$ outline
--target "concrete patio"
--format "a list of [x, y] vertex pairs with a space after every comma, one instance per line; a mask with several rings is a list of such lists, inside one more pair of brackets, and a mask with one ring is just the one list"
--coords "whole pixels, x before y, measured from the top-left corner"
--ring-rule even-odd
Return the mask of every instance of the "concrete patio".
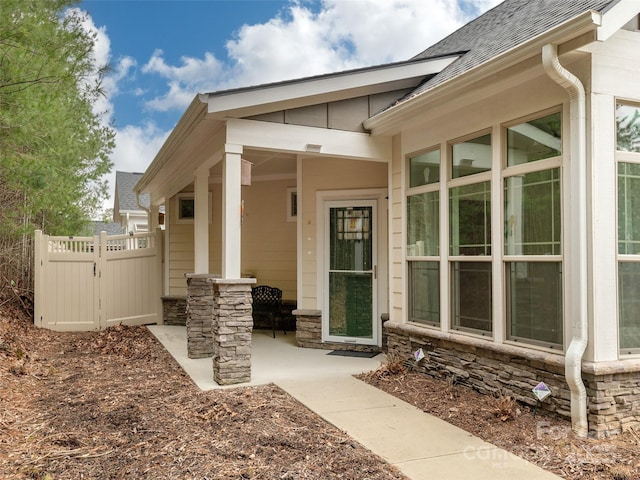
[[[252, 381], [238, 386], [244, 386], [274, 383], [317, 414], [396, 467], [412, 480], [451, 480], [471, 478], [478, 480], [512, 480], [516, 478], [529, 478], [539, 480], [551, 480], [560, 478], [516, 456], [420, 410], [353, 377], [356, 374], [376, 369], [385, 357], [364, 358], [327, 355], [327, 350], [297, 348], [295, 344], [295, 334], [290, 332], [286, 335], [280, 332], [272, 339], [270, 331], [256, 330], [252, 337]], [[152, 332], [202, 390], [234, 387], [221, 387], [212, 380], [212, 359], [188, 359], [186, 348], [186, 327], [162, 326], [149, 326]]]

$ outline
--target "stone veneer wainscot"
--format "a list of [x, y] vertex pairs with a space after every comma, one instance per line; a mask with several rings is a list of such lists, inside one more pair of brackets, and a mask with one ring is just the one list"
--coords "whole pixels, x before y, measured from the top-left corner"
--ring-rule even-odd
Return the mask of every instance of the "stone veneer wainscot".
[[[565, 380], [563, 355], [522, 348], [517, 346], [494, 343], [470, 336], [448, 334], [419, 326], [388, 321], [383, 325], [388, 335], [388, 350], [391, 355], [396, 354], [402, 359], [410, 359], [416, 371], [472, 388], [480, 393], [492, 395], [509, 395], [526, 404], [535, 406], [536, 400], [531, 390], [540, 382], [547, 383], [553, 394], [543, 401], [538, 408], [570, 419], [570, 392]], [[586, 388], [589, 429], [589, 435], [600, 439], [617, 434], [626, 429], [640, 425], [640, 360], [629, 360], [624, 362], [596, 363], [583, 362], [583, 379]], [[417, 363], [413, 362], [413, 353], [419, 348], [423, 348], [426, 358]]]

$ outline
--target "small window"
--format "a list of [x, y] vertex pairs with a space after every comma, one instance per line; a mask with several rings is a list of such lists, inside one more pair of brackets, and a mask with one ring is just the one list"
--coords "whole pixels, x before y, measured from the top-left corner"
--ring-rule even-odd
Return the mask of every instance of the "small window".
[[297, 190], [295, 187], [287, 188], [287, 221], [291, 222], [295, 222], [297, 217], [297, 207], [298, 209], [297, 200]]
[[469, 175], [490, 171], [492, 163], [491, 158], [491, 135], [487, 134], [482, 136], [458, 143], [452, 145], [452, 167], [451, 172], [452, 178], [457, 178]]
[[640, 152], [640, 107], [635, 106], [618, 104], [616, 109], [617, 150], [628, 152]]
[[410, 187], [415, 187], [439, 182], [440, 172], [440, 150], [429, 151], [409, 158], [409, 179]]
[[184, 196], [178, 198], [178, 216], [179, 220], [194, 219], [195, 215], [195, 206], [193, 197], [188, 197]]
[[507, 166], [513, 166], [554, 157], [561, 155], [562, 141], [562, 134], [561, 114], [558, 112], [547, 116], [539, 118], [507, 128]]
[[[181, 193], [176, 196], [176, 221], [178, 224], [185, 223], [193, 223], [195, 218], [195, 196], [193, 192], [188, 192], [184, 193]], [[208, 222], [212, 223], [212, 193], [208, 191], [208, 216], [209, 214]]]

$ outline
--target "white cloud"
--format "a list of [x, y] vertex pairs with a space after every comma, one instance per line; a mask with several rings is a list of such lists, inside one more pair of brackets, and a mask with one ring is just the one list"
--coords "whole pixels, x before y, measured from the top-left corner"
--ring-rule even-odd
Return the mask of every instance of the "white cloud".
[[[135, 58], [126, 57], [119, 58], [102, 84], [107, 96], [96, 104], [95, 111], [107, 113], [103, 115], [104, 122], [111, 121], [113, 110], [112, 99], [121, 92], [119, 86], [137, 73], [166, 80], [167, 91], [145, 102], [150, 111], [183, 111], [197, 93], [265, 83], [409, 59], [470, 20], [470, 8], [476, 16], [503, 0], [322, 0], [319, 9], [308, 8], [303, 0], [292, 0], [282, 13], [264, 23], [242, 26], [226, 44], [228, 59], [220, 60], [207, 51], [201, 58], [183, 56], [177, 65], [168, 64], [161, 50], [156, 50], [139, 71]], [[139, 125], [129, 125], [116, 130], [116, 147], [111, 157], [115, 170], [144, 171], [170, 133], [159, 128], [151, 120]], [[105, 27], [97, 28], [88, 15], [84, 27], [96, 34], [94, 54], [96, 65], [106, 65], [111, 59], [110, 41]], [[142, 97], [149, 94], [147, 89], [138, 86], [130, 93]], [[109, 177], [111, 196], [114, 188], [114, 174]], [[104, 208], [114, 206], [111, 198]]]
[[[156, 51], [143, 68], [143, 73], [159, 75], [167, 80], [168, 90], [162, 95], [147, 102], [149, 109], [160, 111], [186, 108], [196, 93], [221, 89], [260, 84], [409, 59], [470, 20], [468, 9], [463, 9], [458, 0], [322, 0], [320, 9], [315, 11], [296, 0], [292, 0], [283, 13], [261, 24], [241, 26], [235, 38], [227, 42], [228, 61], [223, 62], [207, 51], [202, 59], [183, 57], [178, 67], [167, 64], [161, 51]], [[472, 5], [479, 14], [498, 4], [501, 0], [475, 0]]]
[[206, 52], [203, 60], [190, 57], [181, 57], [181, 66], [171, 66], [166, 63], [161, 50], [156, 50], [148, 62], [142, 68], [142, 72], [148, 74], [156, 74], [168, 80], [169, 91], [163, 95], [155, 98], [148, 102], [147, 106], [153, 110], [160, 111], [166, 111], [172, 109], [183, 109], [190, 103], [196, 93], [209, 90], [219, 82], [219, 76], [223, 71], [223, 64], [210, 53]]

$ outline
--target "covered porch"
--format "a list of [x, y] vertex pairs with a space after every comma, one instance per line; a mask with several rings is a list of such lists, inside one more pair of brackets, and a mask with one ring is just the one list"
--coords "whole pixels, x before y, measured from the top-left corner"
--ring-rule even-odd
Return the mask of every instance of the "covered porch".
[[[220, 384], [247, 383], [252, 377], [252, 287], [259, 284], [277, 287], [283, 291], [282, 320], [291, 332], [292, 321], [296, 331], [288, 335], [303, 347], [368, 350], [381, 351], [381, 314], [386, 313], [387, 162], [391, 155], [389, 143], [375, 141], [365, 133], [242, 119], [208, 120], [206, 116], [190, 132], [191, 143], [201, 143], [195, 153], [182, 142], [169, 152], [166, 165], [137, 187], [151, 194], [153, 209], [164, 204], [166, 212], [164, 252], [164, 300], [183, 304], [189, 358], [213, 358], [214, 380]], [[340, 288], [352, 288], [347, 296], [328, 286], [327, 260], [330, 229], [327, 215], [329, 203], [347, 213], [357, 209], [357, 231], [339, 234], [342, 240], [366, 245], [366, 253], [360, 247], [347, 255], [350, 264], [359, 265]], [[369, 325], [362, 334], [346, 329], [329, 338], [326, 331], [329, 296], [351, 306]], [[354, 282], [364, 285], [369, 293], [354, 289]], [[341, 217], [340, 232], [351, 220]], [[206, 103], [192, 105], [192, 109], [206, 109]], [[368, 259], [364, 261], [352, 260], [353, 255]]]

